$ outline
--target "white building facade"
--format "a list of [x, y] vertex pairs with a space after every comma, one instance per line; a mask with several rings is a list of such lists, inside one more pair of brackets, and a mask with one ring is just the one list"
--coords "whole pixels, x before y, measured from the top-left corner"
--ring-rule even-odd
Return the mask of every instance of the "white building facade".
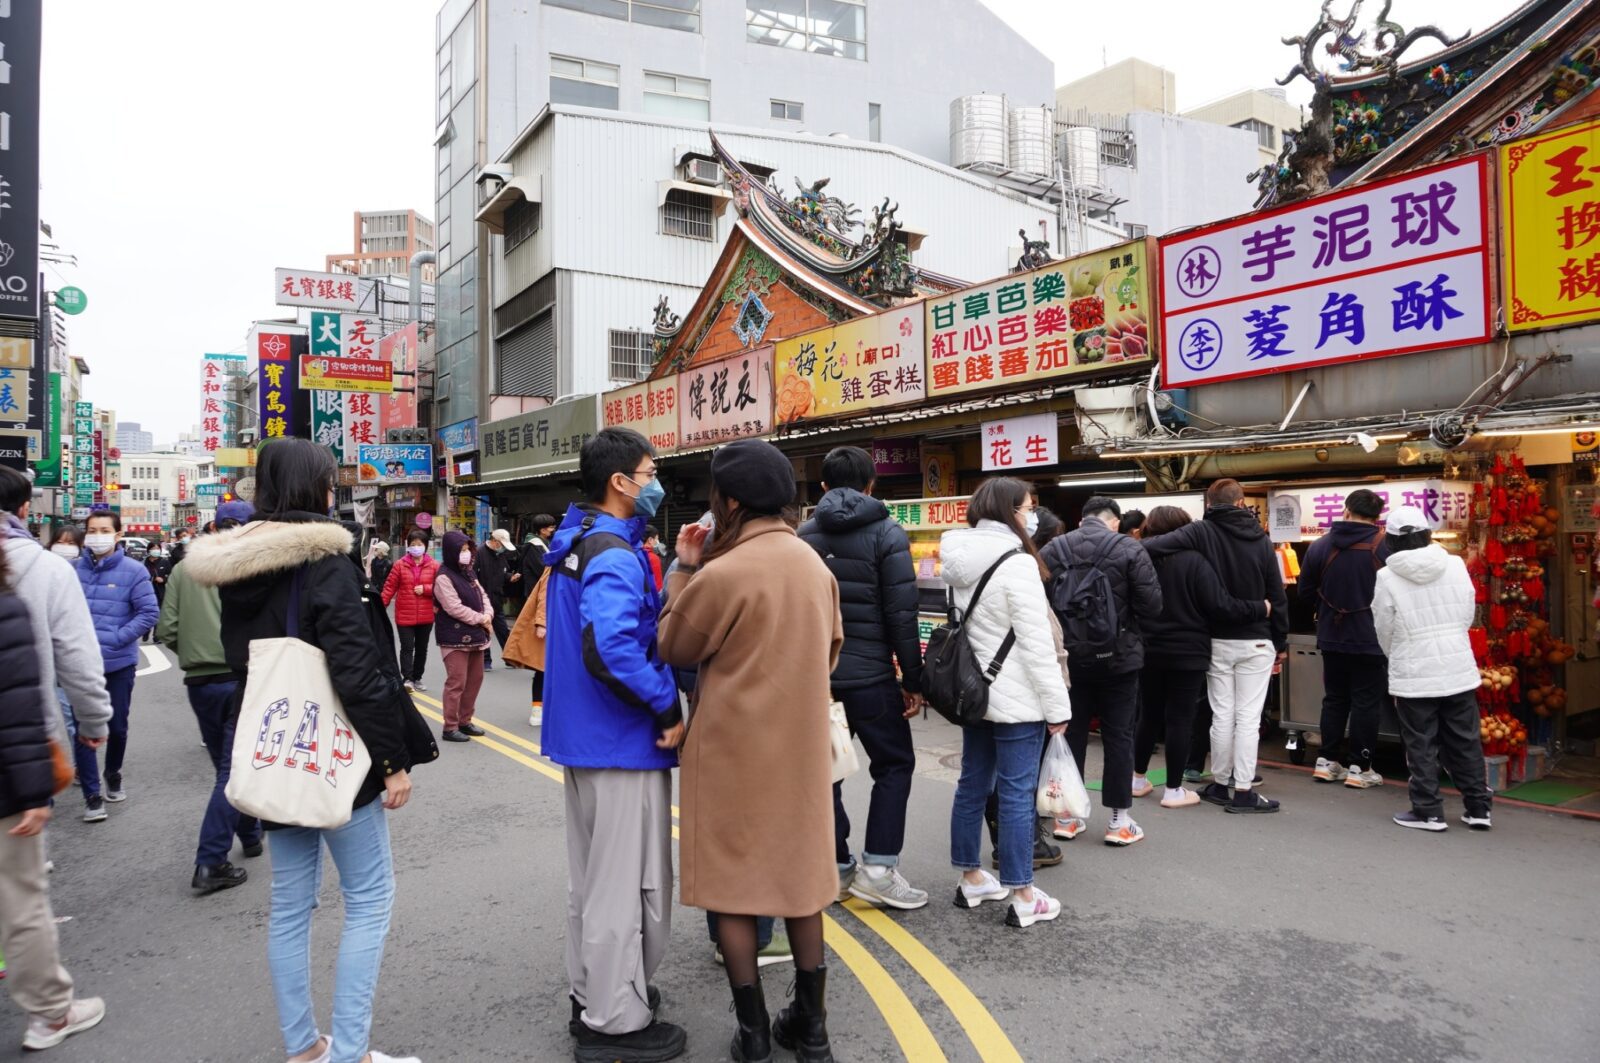
[[169, 532], [177, 523], [184, 523], [188, 514], [197, 515], [197, 524], [208, 518], [200, 516], [198, 486], [202, 481], [211, 482], [215, 471], [212, 462], [177, 453], [158, 452], [123, 455], [120, 464], [120, 481], [127, 488], [117, 494], [124, 530], [133, 533]]

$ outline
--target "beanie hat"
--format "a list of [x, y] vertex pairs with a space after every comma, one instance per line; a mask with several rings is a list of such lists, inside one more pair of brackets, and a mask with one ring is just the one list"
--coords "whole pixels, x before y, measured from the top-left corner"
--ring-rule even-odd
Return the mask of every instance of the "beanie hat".
[[766, 441], [750, 439], [737, 441], [723, 446], [716, 451], [711, 462], [711, 477], [719, 492], [759, 514], [776, 514], [793, 501], [796, 493], [796, 485], [792, 463], [779, 449]]

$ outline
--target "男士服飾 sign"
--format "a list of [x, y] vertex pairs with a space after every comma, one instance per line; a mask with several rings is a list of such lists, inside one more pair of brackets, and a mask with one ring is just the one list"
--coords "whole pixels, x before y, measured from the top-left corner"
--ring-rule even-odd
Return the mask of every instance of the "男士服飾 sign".
[[1161, 318], [1163, 379], [1167, 387], [1182, 387], [1481, 342], [1491, 334], [1490, 253], [1486, 217], [1487, 157], [1476, 156], [1195, 230], [1161, 241]]

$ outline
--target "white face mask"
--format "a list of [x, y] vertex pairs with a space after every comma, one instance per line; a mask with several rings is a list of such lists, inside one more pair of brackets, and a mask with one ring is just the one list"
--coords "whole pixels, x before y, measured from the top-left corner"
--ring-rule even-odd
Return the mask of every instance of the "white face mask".
[[81, 552], [79, 547], [73, 544], [67, 543], [58, 543], [51, 546], [52, 552], [64, 558], [71, 559], [75, 559], [79, 557]]
[[407, 552], [410, 557], [419, 558], [426, 552], [426, 546], [419, 544], [412, 544], [407, 547]]
[[85, 536], [85, 545], [93, 554], [102, 555], [112, 550], [116, 541], [115, 535], [110, 533], [90, 533]]
[[473, 553], [469, 550], [463, 550], [458, 556], [459, 563], [464, 567], [471, 565], [473, 561]]
[[1039, 521], [1037, 511], [1030, 510], [1024, 513], [1024, 527], [1027, 533], [1030, 537], [1038, 531]]

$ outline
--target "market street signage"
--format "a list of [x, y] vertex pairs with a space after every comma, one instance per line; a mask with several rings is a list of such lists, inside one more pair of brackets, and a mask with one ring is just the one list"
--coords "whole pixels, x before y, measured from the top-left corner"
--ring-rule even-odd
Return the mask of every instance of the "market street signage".
[[1196, 230], [1161, 241], [1162, 362], [1165, 386], [1182, 387], [1481, 342], [1491, 336], [1490, 261], [1487, 233], [1486, 154]]
[[766, 435], [772, 431], [773, 401], [772, 372], [773, 346], [767, 345], [722, 359], [685, 369], [678, 374], [679, 443], [684, 447], [699, 447]]
[[433, 452], [430, 444], [374, 444], [359, 446], [357, 455], [358, 482], [362, 484], [427, 484], [433, 481]]
[[388, 393], [392, 391], [392, 364], [386, 361], [308, 356], [300, 359], [300, 385], [302, 389], [354, 392], [369, 392]]
[[676, 374], [659, 379], [647, 381], [605, 393], [602, 397], [602, 412], [605, 427], [623, 427], [632, 429], [647, 437], [659, 457], [678, 449], [679, 420], [676, 402], [678, 379]]
[[1600, 204], [1600, 119], [1545, 135], [1503, 144], [1500, 149], [1500, 200], [1506, 236], [1502, 244], [1503, 270], [1509, 329], [1515, 331], [1574, 324], [1600, 319]]
[[1152, 308], [1145, 241], [1139, 241], [1097, 251], [926, 302], [928, 396], [934, 397], [1063, 378], [1121, 365], [1144, 363], [1150, 358], [1149, 321]]
[[437, 433], [440, 445], [446, 452], [457, 453], [476, 450], [478, 446], [478, 422], [476, 418], [470, 418], [438, 428]]
[[0, 82], [5, 86], [0, 108], [0, 316], [31, 319], [39, 317], [39, 276], [40, 79], [42, 0], [8, 0], [0, 5]]
[[774, 353], [774, 371], [777, 393], [774, 419], [778, 425], [851, 414], [922, 401], [926, 396], [924, 354], [924, 309], [920, 302], [834, 325], [778, 342]]
[[1473, 487], [1469, 482], [1427, 479], [1274, 489], [1269, 491], [1267, 501], [1268, 527], [1274, 542], [1291, 542], [1318, 537], [1328, 532], [1334, 522], [1343, 519], [1347, 497], [1359, 489], [1370, 490], [1377, 494], [1384, 506], [1380, 518], [1392, 507], [1413, 506], [1421, 510], [1434, 532], [1467, 532], [1472, 515]]
[[1059, 461], [1059, 430], [1056, 413], [1050, 412], [983, 422], [981, 427], [982, 471], [1002, 471], [1026, 467], [1056, 465]]
[[479, 431], [480, 478], [489, 481], [578, 471], [581, 448], [600, 428], [600, 395], [586, 395], [508, 418], [482, 424]]
[[313, 272], [279, 268], [275, 270], [275, 301], [279, 305], [354, 312], [377, 309], [373, 296], [374, 285], [371, 280], [349, 274]]
[[257, 336], [258, 385], [260, 437], [264, 440], [292, 435], [294, 382], [293, 377], [293, 337], [288, 334], [261, 331]]
[[231, 386], [231, 382], [246, 373], [246, 357], [242, 354], [208, 353], [202, 357], [200, 384], [201, 441], [204, 452], [213, 453], [234, 440], [237, 425], [233, 402], [225, 397]]

